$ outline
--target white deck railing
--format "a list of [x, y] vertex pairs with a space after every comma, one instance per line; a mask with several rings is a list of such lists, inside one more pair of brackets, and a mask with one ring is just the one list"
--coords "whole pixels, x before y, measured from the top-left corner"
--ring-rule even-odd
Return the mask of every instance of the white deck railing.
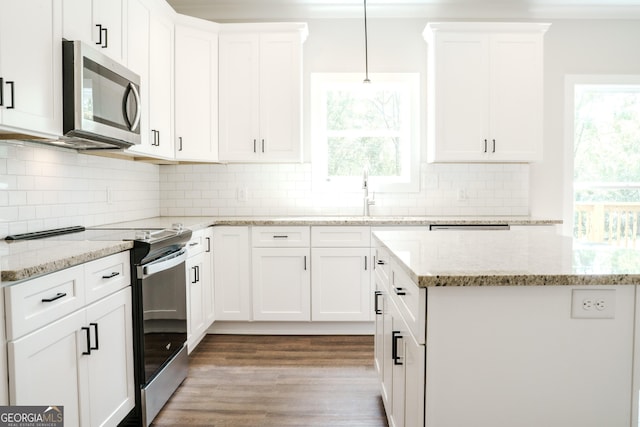
[[594, 242], [602, 242], [618, 246], [631, 247], [636, 247], [636, 242], [640, 240], [638, 235], [640, 219], [640, 203], [589, 202], [574, 202], [574, 236]]

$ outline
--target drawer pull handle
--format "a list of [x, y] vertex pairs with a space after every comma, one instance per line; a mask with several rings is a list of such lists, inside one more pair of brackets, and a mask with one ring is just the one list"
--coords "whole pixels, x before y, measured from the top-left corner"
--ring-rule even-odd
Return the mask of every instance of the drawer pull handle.
[[189, 243], [190, 248], [191, 247], [195, 246], [199, 244], [198, 242], [191, 242], [193, 243]]
[[105, 279], [109, 279], [117, 276], [121, 273], [117, 272], [113, 272], [107, 275], [103, 275], [102, 278]]
[[59, 299], [64, 297], [67, 296], [67, 293], [59, 292], [61, 293], [57, 293], [54, 297], [47, 298], [43, 298], [41, 301], [44, 303], [52, 302]]
[[87, 350], [82, 352], [83, 355], [90, 355], [92, 350], [90, 342], [91, 341], [90, 332], [90, 328], [88, 327], [83, 327], [81, 328], [86, 334]]
[[398, 355], [398, 340], [403, 338], [400, 331], [392, 331], [392, 357], [394, 365], [403, 365], [401, 358], [402, 357]]
[[92, 325], [95, 329], [95, 347], [89, 345], [89, 349], [92, 350], [98, 350], [99, 348], [99, 341], [98, 324], [96, 323], [90, 323], [90, 328]]
[[406, 289], [404, 288], [399, 287], [395, 287], [394, 290], [395, 294], [401, 296], [406, 295]]
[[387, 263], [383, 260], [379, 259], [377, 262], [377, 265], [384, 265]]
[[273, 238], [276, 239], [287, 239], [288, 237], [288, 235], [274, 235]]
[[378, 297], [382, 295], [382, 291], [375, 291], [374, 296], [375, 294], [374, 301], [374, 311], [376, 315], [382, 315], [383, 313], [379, 306], [379, 299]]
[[211, 252], [211, 239], [210, 237], [206, 237], [207, 243], [207, 248], [205, 252]]

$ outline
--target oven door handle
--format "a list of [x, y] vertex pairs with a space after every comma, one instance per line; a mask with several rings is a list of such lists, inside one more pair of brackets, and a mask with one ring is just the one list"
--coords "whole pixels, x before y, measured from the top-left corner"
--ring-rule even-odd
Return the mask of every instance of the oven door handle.
[[184, 248], [180, 250], [172, 253], [166, 256], [154, 261], [143, 266], [138, 267], [142, 274], [142, 278], [145, 278], [154, 274], [164, 271], [168, 270], [182, 263], [186, 260], [187, 256], [187, 252]]

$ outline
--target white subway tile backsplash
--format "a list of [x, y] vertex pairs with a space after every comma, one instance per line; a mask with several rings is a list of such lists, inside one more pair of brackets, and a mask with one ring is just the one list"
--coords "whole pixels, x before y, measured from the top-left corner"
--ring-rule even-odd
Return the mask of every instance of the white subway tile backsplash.
[[[174, 215], [181, 208], [196, 210], [201, 205], [200, 213], [209, 205], [219, 215], [241, 216], [288, 215], [360, 215], [362, 211], [362, 193], [352, 191], [337, 193], [313, 190], [311, 164], [210, 164], [206, 165], [174, 165], [160, 166], [160, 211], [162, 215]], [[421, 172], [421, 191], [416, 193], [375, 193], [376, 203], [371, 209], [372, 215], [529, 215], [529, 166], [524, 164], [423, 164]], [[177, 192], [178, 187], [185, 190], [212, 189], [217, 193], [191, 191]], [[238, 192], [247, 190], [248, 197], [246, 201], [239, 200]], [[466, 194], [466, 199], [458, 200], [460, 189]], [[211, 204], [207, 205], [201, 200], [210, 200]]]
[[[158, 165], [80, 154], [73, 151], [19, 142], [0, 142], [0, 231], [2, 235], [81, 224], [87, 226], [146, 218], [159, 215], [176, 216], [189, 215], [202, 216], [362, 215], [362, 193], [358, 190], [335, 192], [314, 190], [311, 164], [218, 164]], [[420, 173], [421, 191], [413, 193], [375, 193], [376, 204], [371, 207], [372, 215], [411, 215], [529, 215], [529, 166], [524, 164], [422, 164]], [[239, 197], [239, 192], [247, 192], [246, 201]], [[459, 200], [460, 193], [466, 196]]]
[[[0, 145], [0, 222], [0, 236], [31, 231], [75, 225], [90, 226], [157, 216], [160, 210], [160, 180], [159, 166], [145, 163], [82, 154], [69, 150], [22, 142], [2, 141]], [[111, 199], [107, 200], [107, 188], [111, 194]]]

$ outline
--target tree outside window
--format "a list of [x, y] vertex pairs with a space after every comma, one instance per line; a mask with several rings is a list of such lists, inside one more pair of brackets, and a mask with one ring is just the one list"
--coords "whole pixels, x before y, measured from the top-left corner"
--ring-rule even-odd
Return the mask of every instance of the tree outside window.
[[312, 141], [314, 148], [313, 167], [315, 180], [326, 185], [357, 189], [364, 170], [367, 170], [373, 186], [377, 191], [417, 191], [419, 141], [418, 132], [418, 77], [414, 74], [396, 74], [372, 77], [373, 83], [364, 84], [360, 75], [342, 74], [318, 74], [312, 76]]

